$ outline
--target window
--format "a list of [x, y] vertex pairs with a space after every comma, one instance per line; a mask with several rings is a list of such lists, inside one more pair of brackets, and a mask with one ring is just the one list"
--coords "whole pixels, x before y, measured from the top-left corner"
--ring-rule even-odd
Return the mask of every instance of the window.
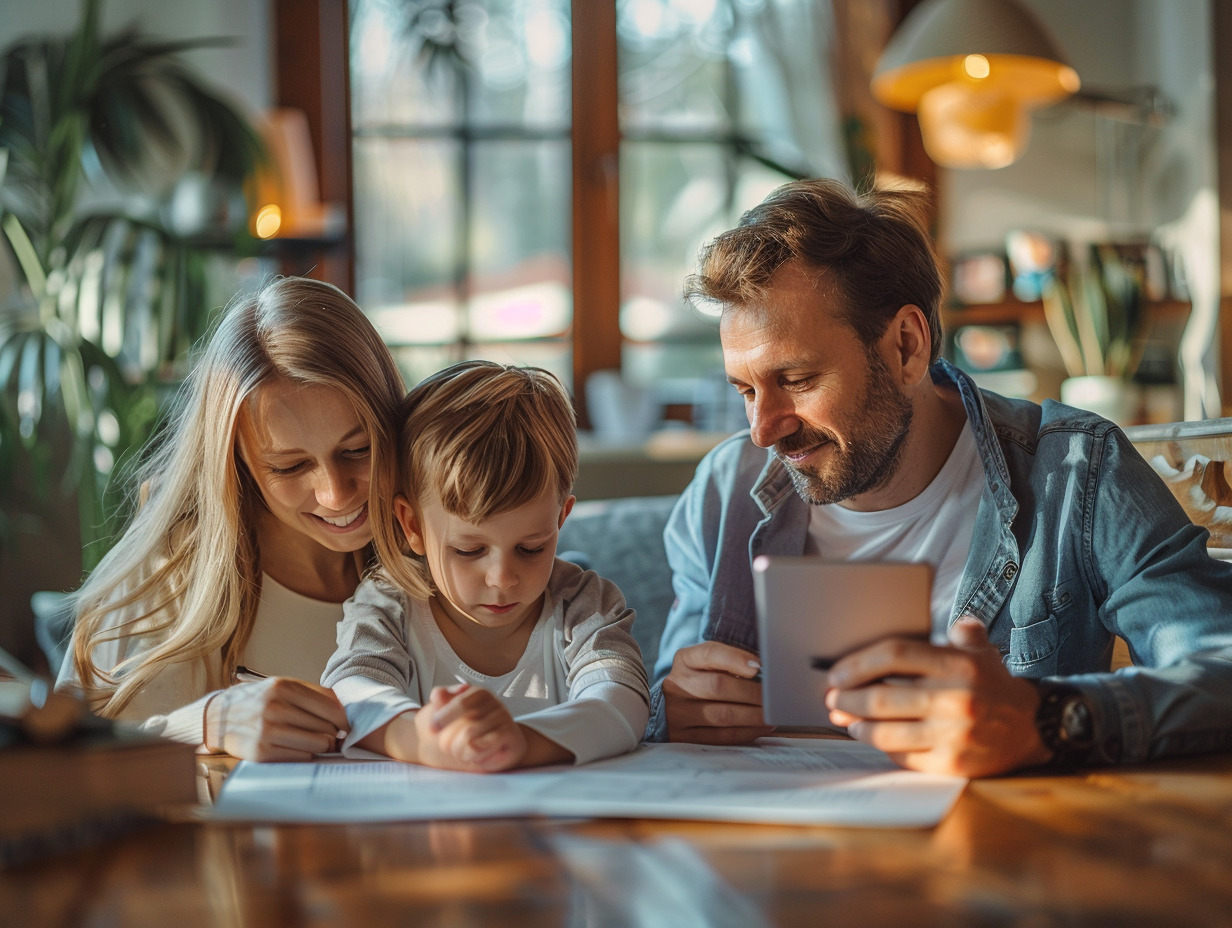
[[[715, 322], [682, 303], [682, 279], [694, 269], [699, 248], [785, 179], [806, 174], [847, 176], [840, 117], [830, 85], [832, 20], [829, 4], [808, 0], [619, 0], [597, 28], [614, 30], [615, 36], [575, 35], [569, 0], [353, 0], [350, 39], [357, 297], [392, 346], [411, 383], [451, 361], [474, 357], [546, 366], [572, 386], [593, 372], [576, 349], [581, 339], [618, 344], [624, 378], [654, 388], [663, 403], [702, 408], [722, 369]], [[602, 169], [616, 172], [619, 186], [619, 231], [598, 246], [620, 254], [619, 311], [608, 316], [574, 302], [573, 225], [596, 221], [573, 204], [573, 143], [616, 106], [620, 156]], [[596, 80], [586, 68], [574, 68], [573, 54], [597, 38], [617, 42], [616, 100], [571, 82]]]
[[439, 4], [360, 0], [352, 5], [351, 62], [357, 301], [368, 311], [414, 382], [449, 362], [475, 356], [547, 367], [569, 382], [571, 306], [569, 253], [570, 99], [570, 32], [567, 0], [504, 0], [500, 2]]

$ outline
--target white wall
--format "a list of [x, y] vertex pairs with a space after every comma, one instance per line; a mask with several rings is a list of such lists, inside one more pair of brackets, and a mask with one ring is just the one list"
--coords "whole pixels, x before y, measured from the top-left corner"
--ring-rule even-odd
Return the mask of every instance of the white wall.
[[[942, 244], [948, 255], [1003, 247], [1006, 231], [1027, 228], [1051, 233], [1079, 247], [1088, 242], [1157, 236], [1183, 255], [1194, 306], [1184, 335], [1173, 333], [1181, 357], [1185, 404], [1176, 413], [1190, 419], [1222, 414], [1215, 384], [1218, 300], [1218, 252], [1212, 28], [1212, 0], [1021, 0], [1048, 28], [1083, 80], [1084, 90], [1113, 92], [1153, 86], [1175, 105], [1175, 116], [1163, 128], [1137, 127], [1099, 115], [1098, 110], [1078, 102], [1066, 102], [1035, 114], [1029, 147], [1019, 162], [998, 171], [942, 170], [939, 175]], [[1114, 145], [1128, 146], [1138, 134], [1138, 168], [1115, 169]], [[1051, 351], [1046, 335], [1035, 342]]]
[[1183, 215], [1197, 190], [1214, 185], [1213, 90], [1209, 0], [1019, 0], [1046, 25], [1083, 80], [1084, 89], [1116, 91], [1154, 85], [1177, 105], [1177, 116], [1163, 129], [1146, 129], [1142, 139], [1147, 171], [1140, 182], [1111, 175], [1100, 162], [1097, 140], [1100, 119], [1093, 108], [1071, 101], [1036, 113], [1028, 150], [1017, 163], [997, 171], [943, 171], [938, 183], [943, 191], [943, 237], [951, 253], [1000, 245], [1007, 230], [1026, 227], [1067, 233], [1085, 238], [1150, 229]]

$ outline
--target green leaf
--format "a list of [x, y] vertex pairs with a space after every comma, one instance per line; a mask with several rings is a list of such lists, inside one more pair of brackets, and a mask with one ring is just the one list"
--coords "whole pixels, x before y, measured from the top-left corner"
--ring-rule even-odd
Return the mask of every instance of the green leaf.
[[1063, 363], [1069, 376], [1083, 376], [1086, 372], [1085, 363], [1077, 332], [1073, 305], [1068, 287], [1050, 274], [1043, 283], [1042, 298], [1046, 320], [1062, 358]]
[[39, 426], [41, 422], [44, 393], [42, 370], [42, 347], [39, 339], [36, 335], [24, 340], [20, 359], [17, 370], [18, 424], [19, 434], [23, 442], [28, 447], [37, 442]]
[[0, 225], [9, 241], [27, 282], [36, 299], [46, 292], [46, 278], [43, 266], [30, 239], [17, 216], [9, 213], [0, 221]]

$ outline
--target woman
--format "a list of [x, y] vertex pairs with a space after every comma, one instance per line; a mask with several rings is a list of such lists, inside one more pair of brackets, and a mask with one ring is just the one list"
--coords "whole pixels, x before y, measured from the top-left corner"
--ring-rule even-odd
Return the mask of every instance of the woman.
[[316, 684], [335, 643], [335, 627], [372, 551], [368, 506], [372, 475], [393, 446], [389, 423], [405, 390], [397, 368], [375, 329], [351, 299], [328, 283], [284, 277], [228, 307], [177, 396], [167, 427], [151, 447], [136, 481], [143, 499], [124, 534], [75, 595], [76, 626], [58, 685], [80, 690], [96, 713], [142, 723], [144, 729], [253, 760], [295, 760], [333, 749], [347, 717], [331, 691]]

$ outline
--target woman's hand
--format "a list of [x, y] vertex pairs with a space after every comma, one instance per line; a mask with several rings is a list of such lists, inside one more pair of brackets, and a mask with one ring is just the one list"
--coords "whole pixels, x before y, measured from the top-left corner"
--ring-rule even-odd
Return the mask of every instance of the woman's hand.
[[527, 752], [527, 740], [525, 732], [495, 695], [485, 689], [463, 683], [450, 687], [435, 687], [431, 692], [428, 704], [416, 712], [414, 719], [419, 746], [419, 762], [432, 766], [474, 772], [495, 772], [510, 769], [520, 764]]
[[348, 722], [343, 708], [331, 689], [297, 679], [272, 677], [255, 682], [239, 683], [218, 692], [207, 704], [204, 719], [204, 738], [207, 749], [219, 750], [239, 758], [256, 761], [307, 761], [317, 754], [335, 751], [339, 737], [344, 737]]

